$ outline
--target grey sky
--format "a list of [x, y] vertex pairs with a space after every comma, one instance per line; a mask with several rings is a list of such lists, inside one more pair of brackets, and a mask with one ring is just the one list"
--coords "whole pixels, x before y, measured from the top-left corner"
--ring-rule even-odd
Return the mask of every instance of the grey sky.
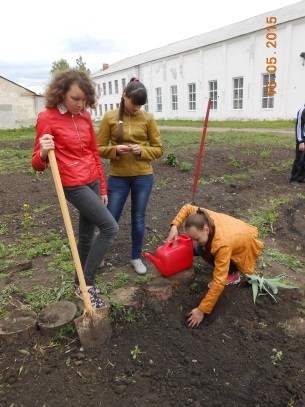
[[192, 0], [188, 2], [177, 2], [177, 0], [156, 0], [149, 2], [127, 3], [121, 0], [113, 1], [108, 3], [95, 0], [88, 2], [63, 1], [55, 0], [45, 4], [38, 0], [13, 0], [5, 4], [1, 11], [0, 75], [10, 80], [35, 91], [40, 92], [49, 80], [53, 62], [65, 58], [71, 66], [75, 66], [77, 58], [81, 55], [88, 69], [92, 72], [99, 70], [105, 62], [110, 64], [130, 56], [145, 52], [177, 41], [195, 36], [297, 2], [292, 0], [275, 0], [247, 2], [239, 0], [235, 1], [219, 0], [215, 3], [202, 0]]

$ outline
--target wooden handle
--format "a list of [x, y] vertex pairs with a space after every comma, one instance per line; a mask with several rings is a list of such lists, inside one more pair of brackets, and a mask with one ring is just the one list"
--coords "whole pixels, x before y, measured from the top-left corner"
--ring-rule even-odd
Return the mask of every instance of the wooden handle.
[[62, 185], [60, 176], [55, 155], [54, 150], [48, 150], [48, 156], [57, 193], [63, 217], [74, 262], [81, 290], [86, 313], [93, 314], [93, 308], [91, 303], [89, 294], [87, 289], [85, 280], [81, 264], [73, 230], [68, 208]]

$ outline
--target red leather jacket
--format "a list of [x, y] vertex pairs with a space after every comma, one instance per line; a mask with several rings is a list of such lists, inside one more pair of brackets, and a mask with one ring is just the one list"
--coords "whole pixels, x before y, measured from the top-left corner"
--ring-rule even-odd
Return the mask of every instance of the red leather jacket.
[[39, 138], [45, 134], [50, 134], [54, 136], [55, 148], [55, 153], [63, 186], [78, 186], [88, 184], [100, 178], [101, 191], [101, 195], [106, 195], [107, 191], [106, 182], [103, 168], [97, 145], [97, 140], [89, 113], [85, 111], [77, 115], [73, 115], [69, 112], [61, 113], [57, 107], [54, 107], [43, 111], [39, 113], [36, 126], [36, 140], [32, 158], [32, 167], [37, 171], [44, 171], [49, 165], [48, 161], [42, 162], [40, 155], [40, 149]]

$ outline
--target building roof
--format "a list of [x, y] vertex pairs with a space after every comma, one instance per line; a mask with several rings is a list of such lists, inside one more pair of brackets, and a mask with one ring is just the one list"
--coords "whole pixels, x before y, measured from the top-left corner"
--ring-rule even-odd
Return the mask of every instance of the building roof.
[[266, 17], [276, 16], [277, 21], [276, 25], [282, 24], [300, 18], [305, 17], [305, 0], [303, 0], [296, 3], [271, 11], [259, 15], [221, 28], [170, 44], [133, 56], [121, 60], [111, 65], [106, 69], [97, 71], [90, 76], [95, 78], [132, 67], [175, 55], [226, 40], [251, 33], [266, 28]]
[[22, 88], [36, 96], [42, 96], [33, 91], [29, 89], [24, 87], [24, 86], [18, 84], [2, 76], [0, 76], [0, 79], [2, 79], [11, 83], [17, 86]]

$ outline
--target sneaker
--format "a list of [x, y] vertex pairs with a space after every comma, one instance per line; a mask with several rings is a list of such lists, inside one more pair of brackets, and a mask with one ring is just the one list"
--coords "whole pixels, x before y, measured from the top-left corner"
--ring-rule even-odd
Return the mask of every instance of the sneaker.
[[[105, 302], [99, 298], [95, 291], [96, 286], [92, 286], [89, 290], [88, 288], [88, 292], [92, 306], [93, 308], [98, 309], [103, 309], [107, 308], [107, 306]], [[82, 295], [82, 293], [79, 286], [75, 284], [74, 288], [75, 294], [80, 298], [83, 300]]]
[[[74, 288], [75, 293], [79, 298], [83, 298], [81, 296], [81, 293], [80, 286], [76, 284], [75, 283]], [[97, 295], [103, 295], [104, 293], [101, 288], [96, 285], [93, 285], [94, 290]]]
[[300, 188], [301, 187], [299, 182], [295, 181], [290, 181], [290, 183], [289, 181], [290, 185], [296, 188]]
[[[240, 281], [240, 277], [238, 272], [234, 272], [236, 273], [228, 274], [226, 285], [233, 284], [238, 284]], [[211, 281], [208, 285], [209, 289], [214, 283], [214, 281]]]
[[145, 274], [147, 270], [146, 266], [142, 263], [141, 259], [133, 259], [135, 260], [131, 260], [131, 263], [134, 268], [136, 272], [136, 273], [141, 274]]

